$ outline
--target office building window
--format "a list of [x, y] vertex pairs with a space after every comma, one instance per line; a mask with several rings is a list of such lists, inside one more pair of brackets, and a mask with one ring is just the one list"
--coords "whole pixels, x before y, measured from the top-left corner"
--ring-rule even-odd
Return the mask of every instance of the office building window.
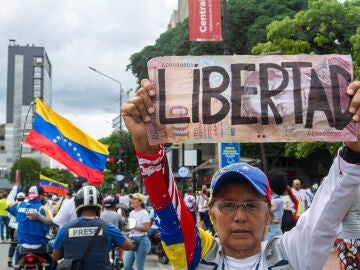
[[41, 57], [34, 57], [34, 66], [42, 66], [43, 64], [43, 58]]
[[42, 67], [36, 66], [34, 68], [34, 78], [41, 78], [42, 76]]
[[41, 79], [34, 79], [34, 97], [40, 97], [41, 95]]

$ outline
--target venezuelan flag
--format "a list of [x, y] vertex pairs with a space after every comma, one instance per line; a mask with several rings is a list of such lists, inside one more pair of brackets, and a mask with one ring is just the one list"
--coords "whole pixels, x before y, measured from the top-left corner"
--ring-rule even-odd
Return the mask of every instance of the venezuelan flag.
[[63, 183], [52, 179], [40, 174], [40, 184], [43, 188], [45, 192], [58, 194], [59, 195], [64, 196], [68, 193], [69, 189], [68, 188], [68, 184]]
[[36, 100], [36, 112], [33, 126], [29, 134], [26, 138], [24, 142], [28, 144], [35, 149], [55, 159], [77, 175], [88, 178], [90, 183], [97, 186], [101, 184], [108, 154], [108, 146], [101, 143], [75, 126], [69, 121], [62, 117], [52, 110], [38, 98]]

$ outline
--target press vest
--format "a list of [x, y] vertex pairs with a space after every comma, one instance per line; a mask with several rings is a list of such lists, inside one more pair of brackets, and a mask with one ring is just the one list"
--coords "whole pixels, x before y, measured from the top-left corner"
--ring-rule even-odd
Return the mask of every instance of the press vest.
[[[96, 218], [97, 219], [81, 220], [77, 219], [65, 225], [66, 234], [64, 244], [64, 258], [80, 258], [82, 257], [89, 242], [92, 237], [95, 233], [100, 223], [100, 220]], [[107, 237], [107, 228], [106, 223], [99, 233], [97, 237], [88, 254], [84, 260], [84, 269], [93, 270], [106, 269], [111, 269], [109, 258], [108, 250]]]

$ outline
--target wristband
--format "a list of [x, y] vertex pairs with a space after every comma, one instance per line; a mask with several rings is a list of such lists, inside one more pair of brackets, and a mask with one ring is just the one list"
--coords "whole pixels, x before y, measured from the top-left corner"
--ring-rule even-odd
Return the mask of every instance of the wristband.
[[346, 162], [356, 164], [360, 164], [360, 152], [358, 152], [354, 151], [344, 144], [340, 151], [340, 155]]

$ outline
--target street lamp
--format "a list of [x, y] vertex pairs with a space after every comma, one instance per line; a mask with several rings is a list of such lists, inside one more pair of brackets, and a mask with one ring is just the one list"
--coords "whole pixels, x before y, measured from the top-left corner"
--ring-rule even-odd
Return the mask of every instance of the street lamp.
[[[119, 154], [118, 171], [119, 175], [121, 172], [121, 163], [123, 162], [122, 157], [123, 143], [122, 140], [122, 118], [120, 113], [119, 116], [119, 125], [120, 123], [119, 130]], [[120, 90], [120, 108], [122, 104], [122, 93], [123, 95], [122, 83], [119, 81], [105, 74], [90, 66], [89, 65], [89, 69], [111, 80], [119, 84]]]

